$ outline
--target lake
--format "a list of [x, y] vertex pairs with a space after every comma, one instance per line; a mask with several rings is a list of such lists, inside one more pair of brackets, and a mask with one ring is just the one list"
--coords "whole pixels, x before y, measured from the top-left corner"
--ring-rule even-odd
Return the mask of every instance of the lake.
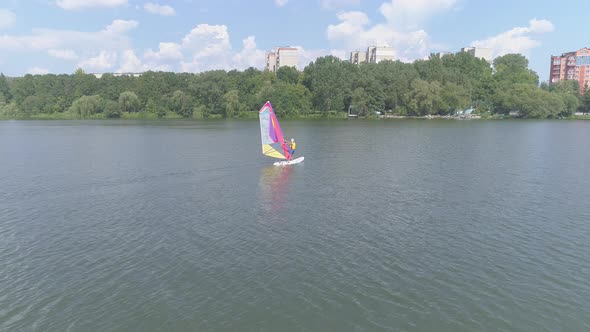
[[0, 331], [503, 331], [590, 331], [590, 121], [522, 121], [390, 120], [281, 121], [284, 133], [298, 142], [297, 156], [305, 156], [305, 163], [289, 167], [275, 167], [262, 155], [257, 121], [0, 121]]

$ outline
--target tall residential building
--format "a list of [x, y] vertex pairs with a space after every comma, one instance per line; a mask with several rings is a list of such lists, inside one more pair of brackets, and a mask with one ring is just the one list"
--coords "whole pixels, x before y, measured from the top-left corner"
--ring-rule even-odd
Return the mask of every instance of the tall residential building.
[[367, 59], [369, 63], [377, 63], [384, 60], [394, 60], [395, 52], [393, 48], [388, 46], [369, 46], [367, 50]]
[[465, 47], [461, 49], [461, 52], [465, 52], [470, 54], [477, 58], [480, 58], [486, 60], [490, 65], [493, 61], [493, 53], [491, 48], [471, 47]]
[[288, 66], [297, 68], [298, 60], [298, 49], [293, 47], [280, 47], [265, 54], [265, 58], [266, 62], [265, 65], [265, 69], [270, 71], [275, 72], [281, 67]]
[[350, 63], [354, 64], [358, 64], [367, 62], [367, 52], [353, 51], [350, 54], [350, 60], [349, 58]]
[[[136, 73], [128, 72], [116, 72], [111, 74], [116, 77], [123, 76], [138, 77], [142, 75], [144, 73], [140, 72]], [[97, 78], [101, 78], [105, 73], [89, 73]]]
[[550, 73], [550, 83], [553, 84], [557, 83], [562, 80], [577, 80], [579, 83], [581, 94], [585, 89], [590, 87], [590, 49], [585, 47], [577, 51], [564, 53], [560, 56], [551, 56]]
[[453, 53], [452, 52], [444, 51], [439, 51], [441, 52], [434, 53], [437, 57], [442, 58], [444, 56], [449, 55], [453, 55]]
[[369, 62], [370, 63], [377, 63], [384, 60], [394, 60], [395, 56], [395, 52], [393, 48], [388, 46], [369, 46], [366, 52], [354, 51], [350, 52], [350, 63], [357, 64]]
[[274, 52], [266, 52], [265, 55], [265, 69], [272, 72], [276, 72], [276, 53]]

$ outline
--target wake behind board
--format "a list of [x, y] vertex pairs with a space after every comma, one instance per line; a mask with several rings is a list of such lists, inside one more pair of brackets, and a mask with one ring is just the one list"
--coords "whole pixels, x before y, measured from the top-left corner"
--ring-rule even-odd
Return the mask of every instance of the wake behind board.
[[280, 161], [274, 162], [274, 164], [272, 165], [279, 166], [284, 166], [296, 164], [300, 163], [304, 161], [304, 157], [300, 157], [292, 160]]

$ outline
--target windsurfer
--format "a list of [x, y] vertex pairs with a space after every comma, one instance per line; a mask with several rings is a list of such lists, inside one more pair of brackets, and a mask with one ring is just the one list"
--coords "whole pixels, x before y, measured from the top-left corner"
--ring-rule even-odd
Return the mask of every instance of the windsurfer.
[[290, 148], [290, 155], [289, 160], [291, 160], [294, 153], [295, 153], [296, 147], [296, 143], [294, 139], [295, 138], [291, 138], [291, 141], [289, 142], [286, 141], [285, 144], [288, 144]]

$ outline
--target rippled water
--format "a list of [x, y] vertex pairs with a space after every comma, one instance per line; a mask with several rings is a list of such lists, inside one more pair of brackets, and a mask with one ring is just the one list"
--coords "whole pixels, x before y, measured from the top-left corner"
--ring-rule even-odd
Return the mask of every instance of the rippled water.
[[0, 331], [235, 331], [355, 331], [378, 330], [415, 331], [590, 331], [590, 152], [590, 122], [561, 121], [382, 121], [282, 122], [283, 130], [296, 138], [305, 162], [295, 167], [277, 168], [261, 155], [257, 122], [114, 122], [0, 121]]

